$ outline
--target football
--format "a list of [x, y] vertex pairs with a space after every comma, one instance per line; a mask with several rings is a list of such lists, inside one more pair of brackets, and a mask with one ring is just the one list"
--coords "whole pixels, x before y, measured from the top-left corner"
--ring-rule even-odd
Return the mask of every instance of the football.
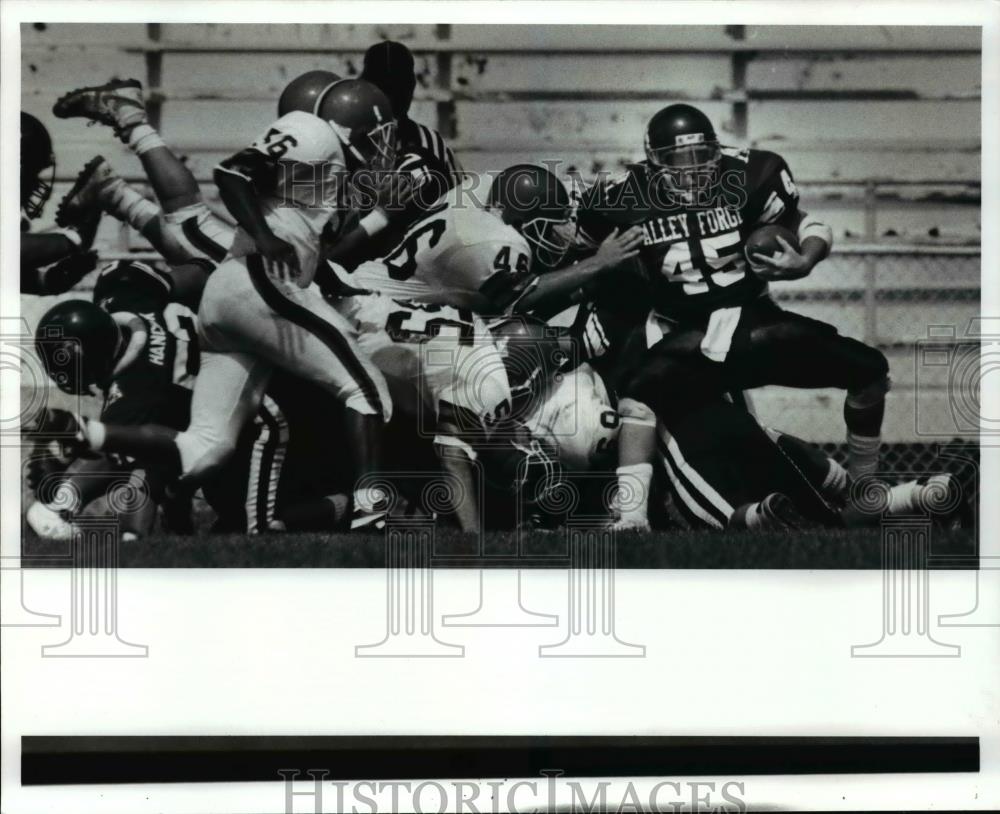
[[783, 250], [777, 240], [779, 236], [799, 252], [800, 248], [798, 238], [791, 230], [779, 225], [766, 225], [755, 230], [746, 241], [745, 254], [748, 261], [753, 263], [753, 255], [759, 253], [770, 257]]

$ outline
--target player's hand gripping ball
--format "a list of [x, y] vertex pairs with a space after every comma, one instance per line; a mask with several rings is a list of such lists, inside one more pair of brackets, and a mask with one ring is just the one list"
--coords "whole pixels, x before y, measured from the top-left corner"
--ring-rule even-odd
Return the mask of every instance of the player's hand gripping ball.
[[745, 255], [751, 271], [763, 279], [768, 280], [792, 278], [808, 264], [801, 254], [801, 249], [797, 235], [785, 227], [778, 225], [767, 225], [757, 229], [748, 237], [745, 247]]

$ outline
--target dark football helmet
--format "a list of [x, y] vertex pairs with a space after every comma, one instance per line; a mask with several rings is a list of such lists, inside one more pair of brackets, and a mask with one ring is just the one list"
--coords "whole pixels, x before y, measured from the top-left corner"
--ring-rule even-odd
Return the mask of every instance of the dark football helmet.
[[569, 193], [561, 180], [548, 170], [536, 165], [518, 164], [504, 170], [496, 176], [489, 191], [486, 205], [501, 211], [503, 220], [518, 230], [531, 245], [535, 263], [539, 270], [555, 269], [565, 256], [575, 236], [575, 225], [570, 221], [572, 208]]
[[278, 114], [280, 118], [290, 112], [301, 111], [315, 114], [316, 103], [327, 89], [342, 78], [333, 72], [322, 70], [313, 70], [302, 74], [291, 81], [284, 89], [279, 99], [278, 106]]
[[63, 392], [79, 395], [93, 395], [92, 387], [104, 388], [108, 385], [117, 358], [121, 336], [118, 326], [110, 315], [91, 302], [83, 300], [67, 300], [58, 304], [45, 313], [39, 322], [35, 336], [36, 350], [49, 376]]
[[[38, 217], [50, 195], [55, 174], [55, 157], [51, 138], [46, 128], [36, 117], [21, 111], [20, 163], [20, 205], [25, 215], [31, 220]], [[47, 178], [42, 177], [43, 173], [47, 173]]]
[[721, 150], [715, 131], [709, 118], [695, 107], [685, 104], [674, 104], [662, 109], [653, 116], [647, 126], [645, 138], [645, 152], [648, 163], [658, 172], [670, 189], [681, 195], [685, 202], [689, 202], [698, 190], [714, 184], [721, 156]]
[[394, 167], [396, 151], [396, 125], [390, 102], [383, 92], [369, 82], [358, 79], [344, 79], [329, 86], [316, 102], [316, 115], [325, 120], [334, 128], [341, 140], [350, 170], [363, 168], [378, 171], [389, 171]]

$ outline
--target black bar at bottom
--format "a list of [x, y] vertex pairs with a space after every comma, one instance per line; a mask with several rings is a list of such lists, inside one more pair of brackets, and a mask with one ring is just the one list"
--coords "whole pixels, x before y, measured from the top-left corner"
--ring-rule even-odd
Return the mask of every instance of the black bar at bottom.
[[559, 770], [570, 777], [871, 773], [978, 772], [980, 763], [978, 737], [528, 737], [400, 736], [331, 737], [179, 737], [23, 736], [21, 776], [22, 785], [254, 781], [280, 781], [279, 770], [328, 770], [327, 780], [446, 778], [538, 777], [543, 770]]

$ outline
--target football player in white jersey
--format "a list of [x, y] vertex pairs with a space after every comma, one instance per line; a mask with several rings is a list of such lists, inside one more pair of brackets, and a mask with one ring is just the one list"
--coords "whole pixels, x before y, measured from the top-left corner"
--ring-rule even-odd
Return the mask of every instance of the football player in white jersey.
[[[221, 197], [239, 225], [227, 257], [206, 283], [199, 312], [199, 336], [204, 356], [193, 398], [191, 424], [184, 433], [146, 426], [141, 433], [92, 421], [82, 428], [85, 441], [92, 449], [168, 459], [190, 484], [222, 464], [232, 451], [240, 429], [255, 410], [274, 366], [321, 385], [346, 404], [348, 417], [344, 438], [359, 477], [375, 468], [381, 424], [391, 415], [391, 403], [383, 376], [358, 348], [353, 326], [324, 300], [313, 283], [321, 232], [339, 213], [351, 175], [359, 169], [381, 170], [392, 166], [396, 135], [388, 101], [378, 89], [361, 80], [342, 80], [332, 83], [317, 99], [314, 114], [294, 110], [276, 121], [253, 144], [220, 164], [215, 174]], [[357, 528], [381, 521], [377, 495], [370, 490], [353, 495]]]
[[[112, 80], [106, 84], [75, 89], [61, 97], [52, 108], [58, 118], [82, 118], [111, 127], [117, 136], [140, 159], [159, 206], [117, 174], [106, 159], [98, 154], [87, 163], [58, 207], [57, 221], [62, 227], [77, 228], [93, 219], [94, 211], [99, 209], [126, 223], [143, 235], [171, 266], [172, 296], [195, 308], [208, 274], [223, 260], [231, 244], [235, 227], [209, 209], [202, 197], [198, 182], [185, 162], [178, 157], [150, 123], [140, 81], [134, 79]], [[319, 95], [341, 78], [332, 72], [316, 70], [299, 75], [284, 88], [278, 103], [279, 118], [293, 111], [311, 112]]]
[[571, 245], [573, 230], [569, 195], [561, 181], [546, 169], [532, 165], [517, 165], [499, 173], [491, 185], [485, 207], [479, 205], [469, 191], [457, 188], [445, 193], [420, 220], [411, 225], [397, 246], [377, 260], [361, 264], [350, 273], [337, 266], [333, 270], [345, 285], [394, 296], [427, 299], [490, 314], [504, 313], [520, 296], [534, 275], [555, 268]]
[[405, 386], [411, 393], [394, 401], [424, 408], [420, 416], [433, 416], [433, 426], [421, 428], [432, 433], [442, 467], [461, 484], [455, 494], [465, 496], [450, 506], [463, 531], [478, 531], [480, 518], [474, 472], [477, 445], [487, 442], [497, 424], [510, 416], [510, 392], [502, 355], [480, 314], [499, 314], [508, 309], [533, 277], [532, 268], [547, 268], [559, 261], [570, 239], [558, 230], [569, 230], [569, 197], [559, 180], [542, 168], [525, 165], [520, 173], [533, 181], [530, 190], [518, 198], [504, 196], [518, 167], [500, 174], [491, 189], [490, 206], [480, 209], [460, 190], [449, 191], [406, 231], [401, 241], [381, 260], [361, 264], [352, 275], [335, 266], [339, 280], [369, 293], [342, 298], [337, 306], [360, 330], [360, 342], [395, 387]]

